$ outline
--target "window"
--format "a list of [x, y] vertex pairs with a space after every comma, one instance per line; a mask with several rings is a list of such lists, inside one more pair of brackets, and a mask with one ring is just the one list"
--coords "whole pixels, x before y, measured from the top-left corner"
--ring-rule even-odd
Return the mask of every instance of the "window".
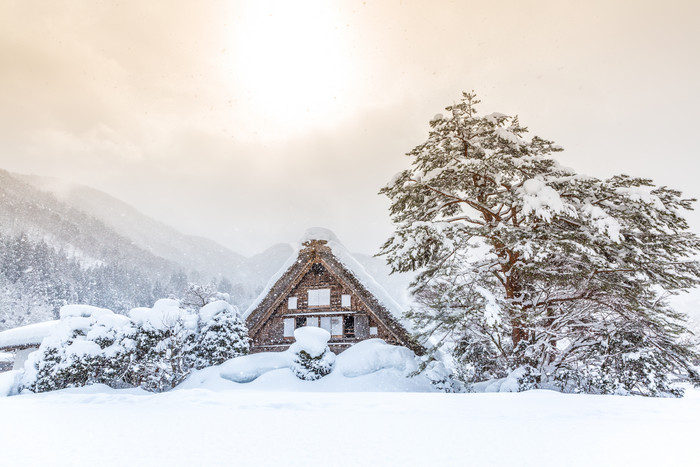
[[293, 337], [294, 333], [295, 325], [295, 319], [293, 318], [285, 318], [283, 321], [284, 324], [283, 329], [283, 333], [284, 337]]
[[378, 335], [378, 328], [376, 327], [370, 327], [369, 330], [369, 334], [370, 336], [374, 336]]
[[330, 318], [331, 323], [331, 327], [330, 331], [332, 336], [336, 336], [341, 337], [343, 336], [343, 318], [339, 316], [335, 316]]
[[308, 306], [311, 307], [330, 306], [330, 289], [317, 289], [313, 290], [308, 290]]
[[310, 326], [317, 327], [319, 326], [319, 318], [317, 317], [307, 317], [306, 320], [306, 326]]
[[354, 317], [352, 316], [344, 316], [343, 320], [344, 336], [348, 338], [353, 338], [355, 337], [354, 326]]
[[354, 337], [357, 339], [365, 339], [369, 337], [369, 320], [367, 315], [354, 315]]
[[289, 297], [288, 300], [288, 308], [289, 310], [293, 310], [297, 309], [297, 297]]
[[305, 318], [302, 316], [298, 317], [296, 317], [296, 328], [299, 328], [305, 326], [306, 322]]
[[320, 318], [320, 327], [325, 330], [331, 333], [331, 317], [325, 316]]
[[344, 308], [350, 308], [351, 306], [351, 295], [347, 294], [343, 294], [341, 297], [341, 307]]

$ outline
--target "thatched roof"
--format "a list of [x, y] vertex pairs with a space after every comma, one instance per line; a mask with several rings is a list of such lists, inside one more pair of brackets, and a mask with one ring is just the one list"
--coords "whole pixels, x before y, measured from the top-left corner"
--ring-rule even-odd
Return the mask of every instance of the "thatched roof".
[[296, 252], [270, 281], [261, 294], [245, 312], [244, 317], [252, 334], [268, 320], [279, 305], [315, 263], [320, 263], [332, 274], [352, 290], [383, 325], [395, 336], [397, 340], [417, 353], [424, 353], [424, 348], [417, 343], [400, 320], [403, 314], [403, 308], [368, 274], [364, 268], [337, 239], [333, 233], [325, 229], [311, 229], [304, 235]]

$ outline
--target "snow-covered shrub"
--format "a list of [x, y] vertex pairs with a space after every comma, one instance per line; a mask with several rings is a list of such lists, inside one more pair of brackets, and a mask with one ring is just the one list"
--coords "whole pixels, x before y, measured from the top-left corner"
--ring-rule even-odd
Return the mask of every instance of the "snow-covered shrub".
[[173, 388], [187, 377], [193, 368], [193, 351], [197, 329], [197, 316], [180, 308], [178, 300], [162, 299], [156, 302], [153, 308], [137, 308], [130, 311], [132, 324], [124, 334], [124, 343], [132, 349], [132, 360], [127, 373], [128, 380], [131, 384], [153, 392], [161, 392]]
[[26, 363], [24, 374], [20, 383], [20, 388], [40, 392], [99, 383], [115, 387], [122, 387], [126, 385], [124, 379], [131, 357], [130, 350], [121, 344], [121, 329], [128, 321], [125, 317], [114, 314], [109, 310], [83, 305], [64, 306], [60, 311], [61, 324], [53, 334], [45, 339], [38, 351], [32, 353]]
[[40, 392], [99, 383], [115, 388], [137, 386], [149, 391], [158, 392], [169, 390], [184, 380], [194, 369], [220, 363], [227, 359], [247, 353], [249, 346], [246, 328], [232, 307], [224, 302], [214, 302], [202, 308], [198, 314], [181, 309], [178, 301], [170, 299], [157, 300], [152, 308], [134, 308], [128, 317], [115, 314], [108, 310], [84, 305], [64, 306], [61, 310], [61, 318], [54, 332], [44, 339], [39, 350], [29, 355], [19, 388]]
[[209, 366], [218, 365], [229, 359], [249, 354], [250, 348], [250, 341], [246, 327], [233, 306], [223, 301], [216, 301], [206, 305], [200, 309], [199, 314], [200, 329], [193, 348], [194, 367], [199, 369]]
[[427, 378], [433, 386], [440, 391], [448, 393], [457, 393], [466, 392], [466, 388], [464, 384], [456, 378], [455, 374], [451, 371], [441, 362], [433, 360], [428, 363], [420, 374]]
[[598, 343], [590, 348], [585, 363], [572, 362], [557, 368], [553, 375], [554, 384], [568, 392], [579, 392], [603, 394], [637, 394], [649, 396], [672, 396], [679, 397], [683, 395], [683, 389], [672, 385], [673, 366], [664, 358], [659, 349], [644, 342], [644, 333], [627, 331], [612, 333], [609, 338]]
[[297, 377], [303, 380], [313, 381], [327, 375], [332, 371], [336, 357], [334, 353], [330, 351], [327, 343], [331, 336], [329, 332], [324, 329], [317, 327], [301, 327], [294, 330], [294, 335], [296, 342], [290, 346], [289, 351], [294, 354], [294, 358], [291, 369]]

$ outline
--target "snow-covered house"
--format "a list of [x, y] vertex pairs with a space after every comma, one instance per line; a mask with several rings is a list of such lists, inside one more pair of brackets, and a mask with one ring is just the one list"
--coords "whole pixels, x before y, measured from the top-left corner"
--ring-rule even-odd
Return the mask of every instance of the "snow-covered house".
[[13, 369], [18, 369], [22, 368], [29, 354], [39, 348], [43, 339], [51, 333], [59, 323], [58, 319], [50, 321], [41, 322], [7, 330], [0, 332], [0, 352], [10, 353], [14, 353], [14, 362]]
[[342, 246], [333, 233], [327, 230], [317, 228], [309, 230], [301, 240], [299, 249], [270, 281], [259, 297], [244, 314], [252, 342], [252, 352], [286, 350], [294, 341], [294, 329], [304, 326], [317, 326], [325, 329], [332, 335], [328, 345], [335, 353], [339, 353], [355, 343], [370, 338], [380, 338], [391, 344], [406, 346], [420, 354], [424, 350], [411, 336], [399, 320], [403, 310], [376, 281], [369, 275], [358, 261]]

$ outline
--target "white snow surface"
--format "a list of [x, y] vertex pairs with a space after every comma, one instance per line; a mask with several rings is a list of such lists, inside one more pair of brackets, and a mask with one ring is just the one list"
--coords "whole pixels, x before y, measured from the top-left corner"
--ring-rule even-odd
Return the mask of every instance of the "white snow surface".
[[221, 300], [217, 300], [210, 303], [200, 308], [199, 313], [198, 311], [200, 323], [207, 323], [212, 320], [215, 316], [221, 312], [226, 311], [230, 312], [236, 316], [239, 312], [230, 304], [225, 301]]
[[390, 369], [396, 370], [402, 374], [407, 375], [417, 369], [416, 357], [410, 349], [403, 347], [386, 344], [382, 339], [367, 339], [356, 344], [340, 354], [336, 360], [334, 371], [339, 373], [346, 377], [356, 377], [371, 374], [381, 370]]
[[[254, 354], [243, 356], [229, 360], [218, 366], [218, 376], [236, 383], [249, 383], [257, 379], [262, 375], [271, 371], [283, 368], [288, 368], [292, 365], [293, 359], [293, 353], [286, 351], [282, 352], [267, 352]], [[202, 374], [189, 378], [198, 381]], [[202, 370], [206, 373], [210, 373], [211, 371]]]
[[[386, 390], [435, 392], [435, 389], [424, 375], [408, 376], [418, 368], [415, 354], [408, 348], [390, 345], [381, 339], [369, 339], [353, 345], [336, 357], [332, 373], [313, 383], [319, 386], [307, 386], [308, 390], [329, 390], [333, 391], [358, 390], [380, 391]], [[186, 386], [214, 378], [222, 378], [237, 383], [247, 383], [256, 382], [250, 386], [267, 388], [266, 378], [257, 379], [276, 370], [285, 370], [274, 374], [278, 376], [266, 376], [273, 380], [281, 375], [287, 381], [289, 375], [296, 379], [292, 372], [288, 371], [293, 365], [295, 354], [300, 350], [305, 350], [313, 357], [322, 355], [327, 349], [328, 332], [318, 327], [302, 327], [295, 331], [296, 342], [283, 352], [265, 352], [235, 358], [227, 361], [217, 367], [208, 368], [190, 377]], [[286, 382], [298, 386], [290, 380]]]
[[327, 344], [331, 337], [330, 333], [326, 330], [319, 327], [309, 326], [304, 326], [294, 330], [294, 334], [295, 342], [290, 346], [289, 350], [293, 353], [297, 353], [302, 350], [307, 352], [312, 357], [316, 357], [322, 355], [328, 347]]
[[[334, 465], [435, 466], [492, 465], [547, 466], [659, 466], [697, 466], [697, 416], [700, 412], [700, 390], [690, 390], [684, 399], [575, 395], [540, 390], [521, 393], [493, 394], [454, 394], [402, 392], [317, 392], [326, 378], [313, 382], [299, 380], [285, 369], [265, 374], [257, 386], [241, 385], [221, 379], [206, 378], [206, 369], [198, 373], [204, 384], [179, 388], [164, 394], [150, 394], [140, 390], [115, 390], [99, 385], [84, 388], [0, 398], [0, 449], [2, 465], [17, 467], [48, 465], [62, 467], [139, 465], [144, 466], [323, 466], [332, 459]], [[0, 374], [0, 392], [13, 377], [13, 372]]]
[[156, 301], [152, 308], [141, 307], [132, 309], [129, 313], [131, 320], [139, 326], [148, 327], [159, 330], [173, 327], [179, 320], [183, 321], [185, 327], [192, 329], [196, 328], [198, 317], [196, 314], [190, 313], [180, 307], [179, 301], [172, 299], [161, 299]]
[[11, 329], [0, 332], [0, 348], [15, 347], [29, 345], [39, 345], [45, 337], [52, 333], [59, 323], [59, 320], [51, 320]]
[[269, 293], [276, 283], [297, 260], [299, 251], [303, 248], [303, 243], [312, 240], [325, 240], [332, 253], [345, 268], [358, 279], [373, 296], [410, 332], [411, 324], [402, 319], [405, 310], [366, 270], [353, 256], [338, 239], [334, 233], [326, 228], [315, 227], [307, 230], [295, 247], [293, 253], [280, 269], [268, 282], [264, 289], [243, 314], [244, 319], [248, 317]]
[[113, 315], [113, 312], [110, 310], [89, 305], [77, 304], [63, 305], [59, 312], [60, 319], [63, 319], [71, 317], [79, 317], [88, 318], [92, 317], [96, 318], [100, 316], [109, 315]]
[[522, 210], [523, 214], [527, 216], [531, 213], [547, 222], [550, 222], [554, 214], [558, 214], [565, 209], [565, 204], [557, 192], [557, 191], [550, 187], [540, 178], [534, 178], [524, 181], [518, 192], [522, 197], [523, 201], [523, 206]]

